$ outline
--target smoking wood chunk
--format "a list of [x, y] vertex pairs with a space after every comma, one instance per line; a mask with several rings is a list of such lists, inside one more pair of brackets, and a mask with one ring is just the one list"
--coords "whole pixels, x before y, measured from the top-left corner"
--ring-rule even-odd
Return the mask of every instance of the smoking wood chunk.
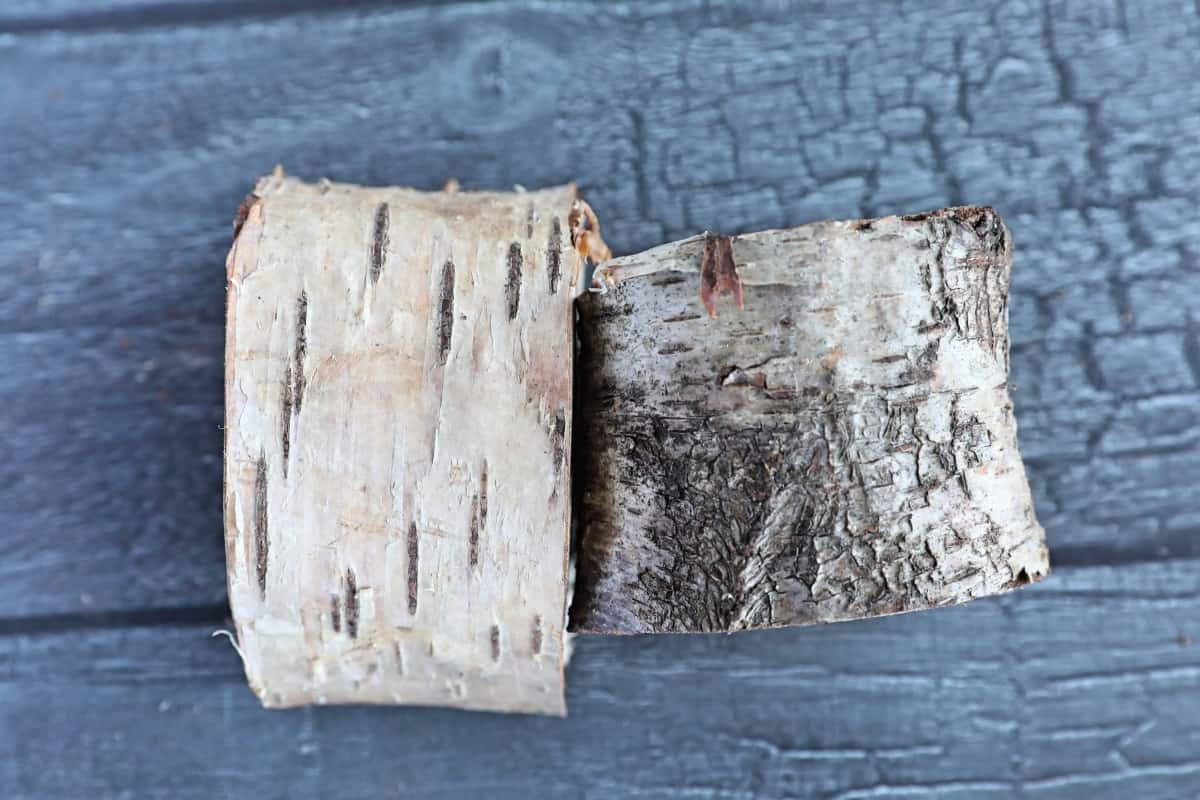
[[1004, 591], [1046, 576], [1049, 561], [1019, 454], [1008, 386], [1009, 350], [1007, 303], [1011, 257], [1010, 235], [992, 209], [968, 207], [866, 221], [821, 223], [733, 238], [700, 236], [606, 263], [596, 273], [609, 292], [580, 302], [576, 479], [581, 488], [582, 543], [572, 623], [579, 632], [722, 631], [828, 622], [942, 606]]
[[566, 220], [576, 196], [573, 185], [529, 193], [421, 192], [330, 184], [308, 185], [278, 174], [262, 179], [239, 215], [239, 231], [229, 257], [226, 371], [226, 539], [230, 600], [249, 683], [267, 707], [314, 703], [412, 703], [555, 714], [564, 714], [563, 669], [570, 492], [572, 305], [581, 263], [570, 243]]

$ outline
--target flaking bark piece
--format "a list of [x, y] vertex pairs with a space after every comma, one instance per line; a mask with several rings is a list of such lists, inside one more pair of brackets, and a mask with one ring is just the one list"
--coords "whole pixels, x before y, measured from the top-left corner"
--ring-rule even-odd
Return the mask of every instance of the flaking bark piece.
[[[596, 282], [609, 290], [580, 300], [576, 477], [581, 543], [572, 624], [576, 631], [615, 633], [725, 631], [837, 621], [943, 606], [1013, 589], [1047, 575], [1048, 557], [1019, 453], [1008, 385], [1010, 238], [998, 215], [989, 208], [962, 207], [907, 217], [817, 224], [739, 236], [734, 243], [707, 234], [608, 262], [597, 269]], [[733, 277], [747, 289], [747, 308], [711, 318], [711, 302]], [[698, 280], [705, 308], [695, 302]]]
[[576, 199], [568, 216], [568, 226], [570, 230], [572, 244], [580, 258], [595, 264], [602, 263], [612, 258], [612, 252], [601, 236], [599, 220], [590, 206], [583, 199]]

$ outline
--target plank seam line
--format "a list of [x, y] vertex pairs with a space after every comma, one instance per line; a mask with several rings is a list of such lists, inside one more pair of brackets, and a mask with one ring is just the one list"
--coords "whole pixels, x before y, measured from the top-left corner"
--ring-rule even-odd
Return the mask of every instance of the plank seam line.
[[50, 635], [80, 631], [121, 628], [183, 627], [209, 625], [215, 628], [228, 624], [229, 613], [227, 603], [217, 604], [86, 612], [72, 612], [9, 618], [0, 618], [0, 636], [27, 636]]
[[285, 18], [307, 14], [330, 14], [340, 12], [376, 9], [390, 11], [427, 8], [442, 5], [459, 5], [465, 3], [452, 1], [447, 4], [418, 0], [401, 0], [395, 3], [384, 0], [342, 0], [332, 3], [321, 0], [262, 0], [252, 3], [226, 0], [195, 1], [176, 3], [163, 2], [130, 7], [39, 16], [0, 17], [0, 34], [126, 32], [165, 27], [201, 27], [245, 21]]

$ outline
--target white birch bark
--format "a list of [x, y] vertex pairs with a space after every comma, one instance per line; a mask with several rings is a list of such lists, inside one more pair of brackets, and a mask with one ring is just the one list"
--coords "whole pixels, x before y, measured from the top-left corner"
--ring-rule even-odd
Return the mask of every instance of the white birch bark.
[[263, 179], [247, 203], [228, 265], [226, 380], [226, 537], [230, 600], [249, 683], [267, 707], [320, 703], [415, 703], [563, 715], [563, 658], [570, 506], [572, 300], [581, 270], [566, 227], [575, 187], [497, 194], [375, 189], [333, 184], [307, 185], [278, 174]]

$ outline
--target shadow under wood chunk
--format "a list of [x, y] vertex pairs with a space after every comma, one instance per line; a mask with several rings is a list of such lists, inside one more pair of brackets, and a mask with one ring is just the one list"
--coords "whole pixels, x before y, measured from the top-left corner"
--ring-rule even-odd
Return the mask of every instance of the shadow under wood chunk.
[[[1016, 445], [1007, 381], [1007, 293], [1011, 254], [1007, 230], [992, 210], [973, 207], [851, 223], [829, 222], [738, 237], [732, 250], [710, 235], [663, 248], [655, 271], [653, 251], [632, 257], [638, 272], [622, 279], [622, 258], [608, 263], [611, 291], [581, 301], [576, 481], [584, 488], [579, 508], [581, 544], [572, 627], [583, 632], [725, 631], [835, 621], [937, 607], [1007, 590], [1044, 577], [1049, 564]], [[715, 320], [695, 311], [697, 280], [708, 311], [721, 274], [741, 275], [746, 310], [732, 309]]]

